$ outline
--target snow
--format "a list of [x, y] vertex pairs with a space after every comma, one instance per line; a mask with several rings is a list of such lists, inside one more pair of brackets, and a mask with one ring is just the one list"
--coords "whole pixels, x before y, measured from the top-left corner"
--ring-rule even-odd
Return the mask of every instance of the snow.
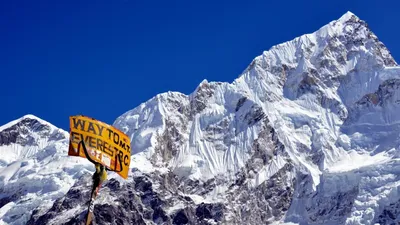
[[259, 171], [254, 179], [250, 179], [251, 184], [253, 187], [257, 187], [258, 186], [267, 180], [273, 175], [279, 171], [287, 162], [281, 156], [277, 156], [277, 157], [273, 159], [271, 163], [265, 166]]
[[53, 129], [51, 130], [56, 130], [68, 135], [68, 132], [61, 130], [63, 129], [58, 128], [52, 124], [36, 116], [31, 114], [27, 114], [20, 118], [14, 120], [4, 125], [0, 126], [0, 132], [17, 124], [23, 120], [25, 119], [29, 119], [36, 120], [42, 124], [49, 126]]
[[[0, 145], [0, 153], [2, 156], [0, 160], [0, 168], [15, 161], [28, 158], [32, 156], [61, 138], [66, 138], [70, 135], [61, 129], [60, 129], [49, 123], [32, 115], [27, 115], [8, 123], [0, 127], [0, 132], [4, 131], [20, 123], [21, 128], [17, 128], [13, 131], [19, 132], [19, 129], [25, 130], [24, 132], [19, 134], [18, 139], [22, 140], [23, 144], [17, 141], [16, 143], [12, 142], [7, 144]], [[35, 120], [41, 125], [45, 126], [49, 130], [45, 130], [48, 134], [48, 136], [43, 136], [42, 130], [35, 130], [41, 127], [37, 124], [32, 127], [26, 127], [26, 125], [22, 123], [25, 119]], [[11, 135], [6, 134], [6, 137]]]
[[225, 194], [228, 189], [229, 189], [228, 184], [223, 184], [215, 187], [211, 192], [207, 193], [207, 194], [204, 199], [204, 203], [210, 203], [223, 202], [225, 198]]
[[298, 223], [286, 222], [275, 222], [271, 223], [271, 225], [300, 225]]
[[6, 213], [7, 212], [15, 206], [15, 203], [14, 202], [10, 202], [4, 205], [4, 206], [0, 208], [0, 218], [2, 218]]
[[154, 167], [152, 163], [144, 156], [144, 153], [137, 153], [139, 154], [132, 155], [131, 159], [130, 168], [133, 168], [140, 171], [144, 173], [152, 173], [156, 171], [162, 172], [166, 172], [166, 168], [160, 168]]
[[168, 209], [167, 212], [168, 215], [170, 215], [174, 213], [178, 210], [184, 208], [185, 208], [185, 204], [181, 202], [177, 203], [179, 204], [176, 204]]
[[190, 194], [184, 194], [182, 195], [190, 197], [193, 201], [194, 201], [196, 205], [203, 203], [209, 203], [204, 197], [200, 195]]
[[[391, 103], [380, 107], [361, 108], [357, 104], [367, 94], [377, 92], [384, 80], [400, 78], [400, 67], [383, 65], [384, 59], [391, 59], [389, 52], [373, 39], [374, 35], [363, 25], [359, 26], [357, 17], [352, 12], [347, 12], [339, 19], [331, 22], [314, 33], [310, 33], [273, 47], [254, 59], [250, 65], [232, 84], [202, 81], [190, 96], [172, 96], [185, 107], [207, 88], [214, 93], [204, 101], [205, 109], [195, 114], [192, 120], [187, 121], [188, 129], [178, 129], [184, 138], [175, 156], [166, 163], [178, 176], [204, 180], [222, 175], [229, 178], [243, 167], [250, 156], [252, 141], [256, 139], [261, 128], [258, 124], [250, 127], [241, 121], [254, 105], [260, 106], [267, 116], [279, 139], [285, 147], [285, 151], [298, 170], [310, 174], [312, 178], [311, 191], [331, 186], [329, 193], [333, 194], [353, 188], [365, 178], [353, 171], [375, 170], [384, 168], [392, 163], [400, 145], [398, 134], [400, 130], [397, 124], [400, 120], [398, 112], [399, 108], [395, 103], [399, 100], [400, 92], [395, 92], [392, 99], [384, 101]], [[151, 132], [164, 132], [165, 124], [148, 123], [136, 126], [134, 131], [124, 124], [125, 119], [137, 118], [150, 111], [157, 111], [151, 100], [144, 106], [140, 106], [115, 121], [117, 126], [125, 127], [137, 137], [151, 136]], [[287, 161], [279, 155], [268, 164], [263, 166], [249, 181], [254, 188], [261, 184], [283, 167]], [[228, 137], [233, 130], [231, 126], [209, 136], [207, 130], [210, 126], [220, 128], [217, 124], [225, 119], [230, 124], [234, 124], [233, 143], [220, 150], [217, 146], [219, 136]], [[174, 124], [179, 124], [181, 112], [169, 103], [160, 101], [158, 105], [164, 109], [161, 114], [165, 118], [169, 118]], [[226, 188], [222, 185], [218, 187], [206, 198], [211, 201], [219, 201]], [[157, 140], [136, 147], [146, 150], [150, 154], [141, 156], [150, 158]], [[239, 111], [235, 112], [236, 103], [243, 97], [248, 98]], [[364, 190], [371, 189], [369, 185], [388, 185], [384, 182], [373, 184], [367, 179]], [[352, 41], [363, 39], [366, 45], [351, 45]], [[377, 195], [373, 204], [384, 199], [386, 195]], [[369, 214], [377, 209], [372, 207], [363, 212]], [[290, 213], [301, 215], [307, 213], [294, 210]], [[375, 47], [379, 48], [381, 55], [377, 55]], [[168, 92], [160, 96], [171, 96]], [[352, 39], [347, 43], [348, 38]]]
[[[242, 74], [231, 83], [202, 81], [192, 94], [186, 95], [176, 92], [162, 93], [117, 118], [114, 125], [128, 135], [132, 141], [131, 167], [134, 173], [172, 172], [181, 177], [205, 182], [214, 178], [225, 179], [226, 183], [219, 184], [204, 196], [182, 193], [192, 198], [196, 204], [203, 202], [225, 202], [225, 194], [229, 189], [229, 181], [233, 181], [254, 154], [254, 142], [265, 128], [267, 120], [276, 138], [285, 148], [249, 176], [246, 181], [254, 188], [268, 180], [289, 162], [295, 166], [297, 172], [310, 175], [310, 183], [296, 189], [297, 194], [286, 217], [302, 224], [308, 224], [308, 220], [318, 199], [334, 199], [342, 193], [353, 203], [350, 213], [340, 218], [320, 214], [320, 224], [337, 224], [340, 219], [348, 224], [371, 224], [374, 217], [380, 213], [383, 206], [400, 200], [399, 187], [400, 181], [397, 177], [399, 173], [400, 119], [400, 88], [392, 84], [384, 84], [388, 79], [400, 79], [400, 67], [395, 64], [388, 51], [358, 19], [353, 13], [347, 12], [340, 18], [327, 24], [317, 31], [303, 35], [292, 40], [272, 47], [254, 59]], [[46, 209], [57, 198], [64, 195], [79, 176], [93, 168], [85, 159], [66, 157], [67, 139], [51, 141], [33, 132], [31, 136], [36, 140], [36, 147], [13, 144], [0, 147], [0, 154], [5, 155], [0, 162], [0, 186], [6, 195], [11, 195], [18, 189], [28, 193], [13, 203], [8, 203], [0, 209], [0, 222], [7, 223], [15, 216], [21, 216], [21, 212], [30, 211], [42, 204]], [[11, 127], [26, 118], [34, 119], [50, 127], [52, 131], [59, 131], [67, 137], [67, 133], [31, 114], [0, 127], [0, 132]], [[184, 206], [177, 204], [167, 210], [171, 213]], [[324, 207], [330, 207], [331, 201], [321, 201]], [[298, 193], [308, 193], [313, 197], [302, 196]], [[73, 214], [73, 210], [66, 213], [65, 218]], [[283, 220], [282, 224], [298, 224]], [[22, 223], [22, 218], [13, 224]]]
[[21, 167], [22, 163], [23, 162], [15, 162], [11, 164], [4, 168], [0, 169], [0, 176], [2, 183], [7, 183]]
[[331, 173], [344, 172], [349, 171], [373, 165], [383, 164], [391, 161], [392, 157], [385, 152], [379, 153], [375, 155], [371, 155], [367, 153], [363, 154], [360, 154], [355, 151], [349, 151], [347, 155], [343, 155], [341, 159], [335, 163], [335, 165], [327, 169], [326, 172], [333, 172]]
[[[233, 85], [225, 84], [220, 85], [215, 83], [203, 81], [199, 86], [204, 85], [208, 85], [214, 88], [214, 95], [207, 101], [212, 107], [206, 109], [200, 113], [191, 121], [186, 126], [188, 127], [186, 131], [182, 130], [183, 136], [187, 138], [185, 143], [181, 145], [177, 155], [168, 162], [168, 168], [179, 175], [195, 179], [208, 180], [216, 175], [228, 173], [232, 176], [243, 166], [248, 157], [247, 153], [251, 147], [251, 141], [256, 138], [257, 128], [249, 128], [246, 126], [242, 126], [236, 140], [244, 146], [228, 146], [227, 151], [222, 151], [217, 149], [214, 141], [207, 140], [207, 136], [211, 135], [205, 131], [210, 126], [218, 122], [225, 120], [234, 120], [236, 103], [242, 95], [235, 92]], [[133, 141], [132, 148], [137, 153], [141, 153], [136, 160], [142, 162], [148, 161], [154, 153], [154, 146], [158, 143], [154, 133], [162, 134], [166, 128], [165, 122], [160, 118], [167, 118], [175, 124], [180, 124], [181, 118], [180, 108], [175, 108], [170, 102], [190, 105], [188, 96], [171, 92], [167, 92], [152, 99], [143, 106], [138, 107], [131, 111], [126, 113], [116, 120], [114, 125], [122, 130], [126, 129], [127, 134], [131, 136]], [[133, 129], [125, 124], [125, 118], [128, 118], [130, 124], [140, 124], [137, 128]], [[243, 109], [245, 113], [251, 109], [252, 103]], [[195, 93], [199, 92], [199, 88], [189, 97], [194, 99]], [[234, 133], [235, 127], [230, 127], [228, 132]], [[145, 156], [148, 159], [138, 159]], [[217, 134], [210, 138], [217, 138]], [[140, 119], [145, 116], [148, 119]]]
[[[158, 143], [154, 137], [154, 133], [161, 133], [166, 129], [165, 124], [159, 117], [167, 118], [175, 124], [180, 124], [179, 120], [187, 118], [170, 102], [180, 102], [182, 106], [188, 105], [206, 90], [211, 90], [212, 94], [205, 100], [206, 108], [187, 121], [188, 129], [178, 129], [184, 138], [183, 143], [178, 148], [177, 154], [168, 161], [166, 166], [180, 176], [204, 181], [220, 175], [232, 177], [243, 167], [250, 156], [252, 141], [256, 139], [261, 128], [260, 123], [250, 127], [241, 121], [254, 104], [262, 108], [283, 144], [290, 158], [297, 167], [312, 175], [314, 190], [319, 184], [321, 175], [326, 171], [337, 171], [357, 169], [349, 163], [354, 161], [363, 166], [385, 162], [391, 157], [380, 154], [371, 157], [369, 153], [375, 150], [377, 145], [366, 148], [354, 140], [354, 133], [347, 131], [348, 124], [343, 124], [342, 116], [346, 116], [350, 108], [365, 95], [378, 90], [379, 84], [388, 79], [400, 77], [398, 67], [386, 67], [381, 65], [370, 44], [365, 46], [352, 46], [349, 51], [339, 37], [350, 38], [342, 36], [345, 34], [355, 39], [365, 39], [372, 43], [367, 27], [362, 26], [355, 29], [353, 22], [359, 20], [352, 12], [346, 12], [342, 17], [329, 23], [317, 31], [275, 46], [256, 57], [247, 69], [232, 83], [216, 83], [203, 80], [190, 96], [170, 92], [161, 94], [118, 118], [114, 124], [126, 130], [136, 142], [135, 149], [139, 152], [147, 152], [139, 157], [151, 158], [155, 147]], [[259, 171], [251, 182], [256, 187], [282, 168], [286, 161], [279, 157]], [[314, 82], [316, 92], [309, 91], [299, 96], [299, 87], [304, 80], [304, 73], [310, 73], [311, 69], [319, 72], [309, 82]], [[223, 130], [221, 134], [214, 132], [210, 138], [206, 129], [224, 120], [236, 125]], [[228, 144], [219, 149], [217, 145], [219, 135], [226, 136], [234, 132], [232, 140], [234, 144]], [[249, 100], [235, 113], [236, 103], [243, 96]], [[310, 154], [324, 155], [320, 163], [310, 162]], [[320, 64], [322, 59], [327, 60], [336, 68], [329, 70]], [[346, 82], [331, 84], [330, 79], [347, 76]], [[289, 70], [277, 73], [270, 68], [274, 66], [282, 68], [284, 64]], [[397, 119], [395, 111], [390, 116], [380, 117], [395, 123]], [[363, 136], [367, 137], [364, 128], [356, 128]], [[321, 96], [327, 99], [327, 105], [321, 105]], [[344, 58], [344, 63], [337, 61], [341, 54]], [[361, 122], [377, 116], [372, 114]], [[351, 50], [357, 54], [346, 53]], [[286, 81], [282, 81], [282, 77], [286, 77]], [[365, 150], [365, 154], [357, 153]], [[334, 48], [330, 53], [328, 48]], [[140, 119], [142, 116], [150, 119]], [[127, 125], [134, 124], [134, 128]]]
[[74, 216], [81, 212], [82, 212], [82, 207], [76, 207], [72, 209], [64, 212], [62, 216], [59, 216], [49, 221], [48, 225], [56, 225], [68, 222], [69, 219]]
[[[49, 136], [37, 133], [42, 130], [31, 130], [29, 127], [23, 128], [29, 132], [20, 138], [29, 137], [33, 138], [29, 144], [24, 146], [14, 143], [7, 145], [0, 146], [0, 153], [6, 156], [2, 158], [6, 163], [3, 167], [0, 167], [0, 188], [2, 191], [2, 198], [11, 198], [12, 202], [8, 203], [0, 209], [1, 214], [0, 219], [0, 223], [17, 225], [26, 223], [29, 218], [32, 211], [39, 206], [43, 209], [50, 208], [56, 199], [65, 195], [70, 188], [79, 177], [88, 172], [94, 170], [93, 165], [85, 159], [78, 157], [70, 157], [67, 155], [68, 149], [68, 140], [65, 132], [53, 127], [43, 120], [37, 120], [42, 124], [50, 127]], [[37, 119], [30, 115], [1, 127], [6, 129], [20, 122], [26, 118]], [[62, 138], [51, 140], [53, 135], [58, 135], [57, 132], [62, 135], [56, 137]]]
[[[340, 194], [345, 195], [345, 200], [354, 201], [350, 215], [346, 217], [345, 224], [372, 224], [374, 218], [380, 214], [384, 206], [394, 203], [400, 200], [400, 192], [398, 191], [400, 187], [400, 179], [398, 178], [400, 161], [398, 159], [388, 160], [387, 159], [381, 160], [382, 156], [377, 156], [379, 162], [374, 164], [369, 161], [350, 170], [344, 166], [344, 170], [340, 170], [335, 172], [331, 171], [329, 173], [325, 173], [322, 179], [324, 185], [319, 187], [318, 193], [315, 198], [329, 199]], [[352, 194], [351, 194], [352, 190], [358, 190]]]

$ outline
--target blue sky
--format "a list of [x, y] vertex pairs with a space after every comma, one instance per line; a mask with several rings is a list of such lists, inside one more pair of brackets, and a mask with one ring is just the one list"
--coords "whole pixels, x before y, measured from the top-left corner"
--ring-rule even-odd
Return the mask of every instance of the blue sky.
[[274, 45], [314, 31], [331, 21], [337, 19], [347, 11], [351, 11], [367, 22], [370, 28], [389, 49], [396, 60], [400, 61], [399, 26], [400, 18], [398, 1], [273, 1], [134, 1], [130, 0], [64, 1], [0, 1], [0, 53], [1, 97], [0, 124], [4, 124], [27, 114], [33, 114], [59, 127], [68, 130], [69, 115], [83, 114], [96, 118], [110, 124], [120, 115], [159, 93], [169, 91], [177, 91], [187, 94], [191, 93], [202, 80], [231, 82], [243, 71], [253, 58]]

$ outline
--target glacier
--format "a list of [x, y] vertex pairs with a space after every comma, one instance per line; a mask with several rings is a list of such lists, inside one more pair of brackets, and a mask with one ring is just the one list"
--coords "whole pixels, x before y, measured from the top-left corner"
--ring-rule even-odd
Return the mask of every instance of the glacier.
[[[232, 83], [203, 81], [189, 96], [178, 92], [167, 92], [158, 95], [116, 118], [113, 125], [127, 134], [132, 142], [131, 175], [126, 181], [113, 174], [105, 184], [97, 203], [96, 222], [102, 224], [324, 224], [392, 224], [400, 222], [399, 136], [400, 68], [386, 47], [369, 28], [367, 23], [348, 11], [340, 18], [329, 23], [316, 31], [272, 47], [255, 58], [243, 72]], [[68, 133], [32, 115], [29, 115], [0, 127], [0, 151], [6, 155], [0, 162], [0, 224], [75, 224], [84, 215], [90, 181], [87, 177], [95, 168], [83, 159], [67, 157]], [[23, 210], [34, 211], [27, 215]]]

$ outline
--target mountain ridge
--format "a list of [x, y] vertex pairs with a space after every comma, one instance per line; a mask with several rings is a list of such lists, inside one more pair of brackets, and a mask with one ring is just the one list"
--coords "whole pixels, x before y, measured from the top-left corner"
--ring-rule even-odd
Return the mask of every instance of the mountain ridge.
[[[400, 222], [400, 218], [391, 217], [397, 211], [400, 200], [398, 172], [400, 140], [395, 136], [400, 130], [398, 113], [400, 98], [400, 69], [388, 50], [369, 29], [366, 23], [352, 13], [348, 12], [337, 20], [332, 21], [317, 31], [272, 47], [255, 58], [239, 77], [231, 83], [202, 81], [196, 89], [188, 95], [177, 92], [167, 92], [158, 95], [116, 118], [113, 125], [126, 133], [132, 139], [132, 158], [130, 176], [127, 181], [118, 180], [116, 176], [111, 175], [97, 201], [95, 221], [110, 224], [134, 222], [142, 224], [271, 224], [288, 222], [302, 224], [373, 224], [377, 221]], [[87, 164], [81, 172], [82, 159], [60, 172], [60, 166], [55, 170], [52, 182], [61, 174], [70, 180], [62, 192], [51, 189], [58, 197], [51, 198], [48, 205], [33, 213], [27, 224], [73, 223], [83, 218], [90, 180], [86, 176], [91, 169]], [[15, 201], [25, 207], [18, 199], [7, 202], [0, 210], [3, 221], [9, 222], [20, 215], [9, 208]], [[67, 138], [57, 142], [59, 146], [51, 149], [62, 160], [66, 160]], [[40, 154], [35, 156], [41, 168], [47, 165]], [[0, 183], [6, 188], [18, 179]], [[22, 172], [20, 167], [13, 175]], [[133, 210], [132, 216], [126, 209]]]
[[[322, 37], [331, 36], [333, 40], [336, 36], [343, 31], [346, 23], [354, 23], [357, 25], [347, 26], [345, 31], [355, 29], [351, 26], [355, 26], [359, 25], [356, 29], [366, 29], [365, 33], [360, 33], [361, 35], [370, 36], [373, 41], [376, 41], [380, 48], [379, 49], [383, 48], [384, 53], [383, 58], [387, 60], [386, 65], [397, 65], [391, 56], [384, 45], [379, 42], [373, 34], [368, 28], [364, 21], [361, 20], [352, 13], [348, 12], [340, 18], [327, 24], [317, 31], [313, 33], [303, 35], [292, 40], [278, 45], [273, 46], [269, 51], [264, 51], [263, 54], [255, 58], [250, 65], [245, 71], [250, 71], [248, 70], [257, 64], [262, 68], [265, 64], [262, 60], [274, 60], [273, 55], [277, 55], [276, 54], [277, 49], [282, 48], [286, 50], [286, 52], [295, 52], [291, 46], [295, 43], [299, 42], [301, 47], [304, 43], [311, 42], [312, 39], [316, 40], [317, 38], [311, 36], [316, 35], [322, 35]], [[253, 78], [246, 78], [247, 74], [245, 72], [232, 83], [222, 83], [222, 85], [233, 86], [237, 86], [245, 90], [240, 90], [242, 97], [246, 98], [248, 97], [246, 93], [251, 93], [247, 84], [240, 86], [240, 83], [246, 83], [245, 78], [250, 80]], [[203, 86], [218, 86], [222, 82], [209, 82], [205, 79], [196, 89], [195, 91], [187, 96], [180, 93], [174, 92], [176, 95], [180, 95], [180, 98], [184, 98], [187, 102], [187, 98], [192, 99], [195, 97], [199, 89]], [[274, 85], [270, 85], [265, 91], [273, 97], [266, 96], [263, 98], [268, 98], [270, 101], [272, 97], [278, 98], [282, 98], [277, 96], [280, 91], [280, 87], [274, 87]], [[337, 99], [341, 98], [337, 95], [332, 93], [325, 93], [329, 96], [322, 96], [329, 105], [329, 101], [337, 102]], [[280, 60], [282, 67], [290, 70], [290, 65], [296, 59], [292, 57], [285, 60], [285, 64]], [[289, 85], [285, 84], [283, 96], [293, 100], [297, 97], [292, 95], [289, 91], [291, 89], [285, 88]], [[307, 78], [300, 82], [304, 82], [304, 85], [310, 85], [311, 82], [316, 82], [318, 78], [309, 76]], [[268, 82], [271, 84], [282, 83], [283, 81], [276, 79], [275, 74], [272, 74]], [[263, 105], [264, 99], [253, 99], [253, 101], [258, 102], [259, 105]], [[347, 112], [340, 108], [338, 113], [343, 117]], [[172, 92], [167, 92], [167, 93], [160, 94], [155, 97], [156, 98], [164, 95], [168, 97]], [[257, 82], [262, 78], [256, 80], [253, 84], [251, 84], [253, 88], [258, 86]], [[341, 74], [346, 74], [346, 65], [344, 65]], [[284, 59], [288, 56], [285, 54], [281, 54]], [[311, 68], [311, 73], [316, 70], [315, 68]], [[118, 118], [114, 124], [118, 126]], [[312, 53], [318, 56], [319, 52]], [[325, 59], [321, 62], [330, 62]], [[277, 90], [270, 91], [271, 87]], [[332, 77], [332, 75], [328, 74], [328, 78]], [[212, 95], [210, 89], [208, 95]], [[124, 117], [129, 111], [121, 116]], [[308, 56], [312, 59], [313, 57], [312, 55]], [[301, 66], [300, 68], [296, 66], [297, 68], [301, 70]], [[324, 89], [319, 92], [324, 92]], [[290, 46], [289, 50], [287, 46]], [[275, 68], [281, 70], [281, 68]], [[319, 85], [313, 85], [317, 87]], [[320, 42], [324, 44], [323, 41]], [[323, 85], [327, 84], [321, 83]], [[306, 61], [302, 64], [306, 63]]]

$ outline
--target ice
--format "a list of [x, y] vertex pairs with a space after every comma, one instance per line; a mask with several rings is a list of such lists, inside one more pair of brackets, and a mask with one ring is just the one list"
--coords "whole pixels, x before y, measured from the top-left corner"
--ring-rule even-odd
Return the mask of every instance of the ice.
[[133, 155], [131, 158], [130, 168], [133, 168], [145, 173], [151, 173], [155, 171], [156, 169], [153, 165], [146, 157], [143, 153], [140, 153]]
[[[0, 218], [4, 218], [2, 217], [11, 209], [15, 206], [15, 203], [14, 202], [10, 202], [4, 205], [4, 206], [0, 208]], [[1, 221], [0, 222], [4, 222], [3, 223], [5, 222]]]
[[390, 161], [392, 157], [385, 152], [379, 153], [375, 155], [371, 155], [367, 153], [363, 154], [360, 154], [355, 151], [349, 151], [347, 155], [343, 155], [341, 159], [335, 163], [335, 165], [327, 169], [327, 172], [344, 172], [353, 170], [368, 166], [382, 164], [386, 163]]
[[298, 223], [286, 222], [274, 222], [270, 225], [300, 225]]

